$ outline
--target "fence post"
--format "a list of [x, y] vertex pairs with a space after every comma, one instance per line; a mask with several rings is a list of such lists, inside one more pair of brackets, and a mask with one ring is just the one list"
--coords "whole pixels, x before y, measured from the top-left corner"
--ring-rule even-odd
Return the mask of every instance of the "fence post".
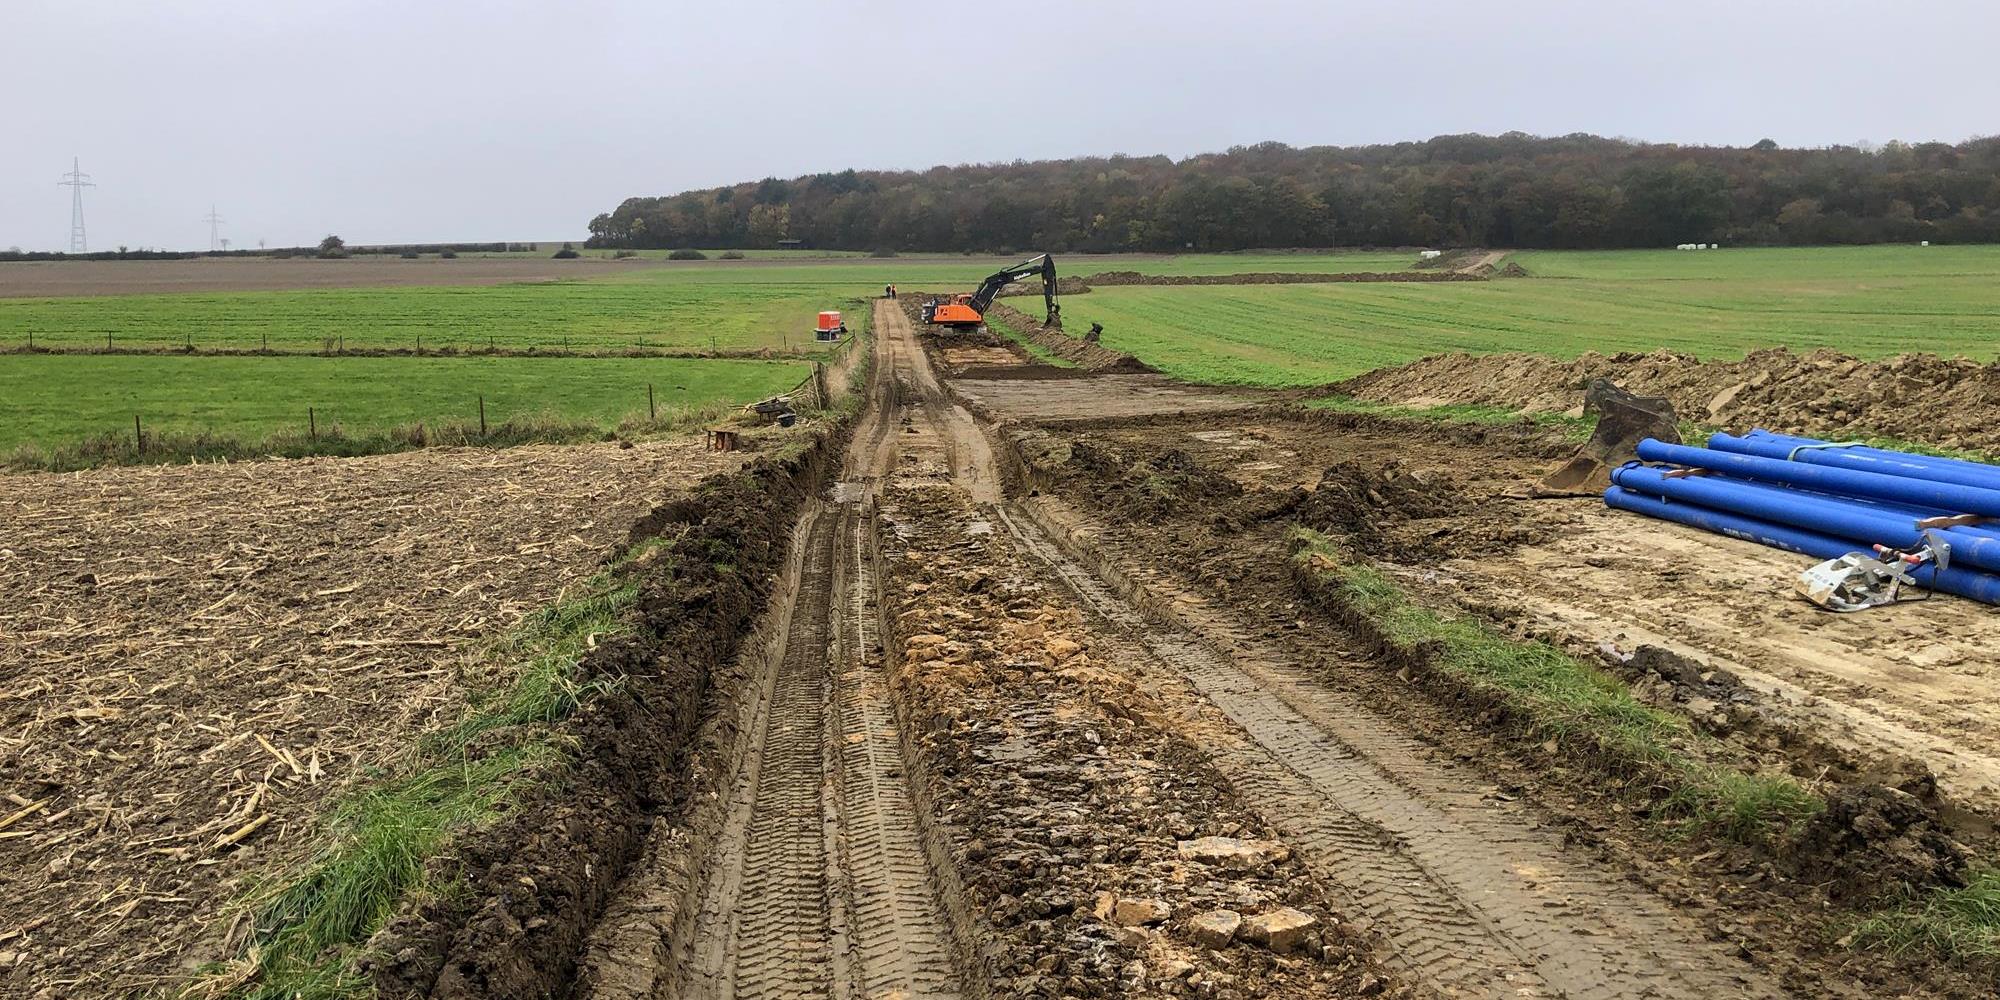
[[481, 393], [478, 398], [480, 430], [480, 434], [482, 438], [487, 437], [487, 423], [483, 397]]
[[648, 383], [648, 390], [649, 420], [656, 422], [657, 418], [654, 384]]
[[262, 333], [262, 349], [264, 353], [269, 353], [268, 334], [268, 329]]
[[140, 415], [135, 413], [134, 418], [135, 440], [135, 450], [136, 454], [143, 455], [143, 433], [141, 424]]
[[112, 347], [112, 333], [107, 330], [106, 337], [106, 350], [109, 351]]
[[309, 406], [308, 410], [309, 420], [309, 437], [312, 442], [317, 443], [316, 418], [315, 408]]

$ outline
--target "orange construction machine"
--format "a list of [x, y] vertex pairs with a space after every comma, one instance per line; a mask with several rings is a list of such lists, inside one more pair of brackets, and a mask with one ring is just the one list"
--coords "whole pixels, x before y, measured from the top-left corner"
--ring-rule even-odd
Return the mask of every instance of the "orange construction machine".
[[847, 333], [840, 311], [819, 311], [815, 334], [815, 340], [821, 342], [837, 342]]
[[974, 293], [957, 295], [946, 301], [926, 302], [921, 309], [923, 322], [963, 329], [983, 326], [985, 313], [1001, 290], [1010, 283], [1037, 275], [1041, 276], [1047, 313], [1045, 325], [1060, 327], [1060, 308], [1057, 302], [1057, 280], [1053, 258], [1046, 253], [989, 276]]

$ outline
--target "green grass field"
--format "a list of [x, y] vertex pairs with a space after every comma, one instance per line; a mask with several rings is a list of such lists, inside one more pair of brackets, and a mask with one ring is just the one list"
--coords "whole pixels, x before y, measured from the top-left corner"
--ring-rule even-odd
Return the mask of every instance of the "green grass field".
[[818, 354], [810, 333], [821, 308], [855, 309], [859, 303], [830, 295], [825, 289], [782, 282], [728, 284], [688, 281], [637, 282], [620, 278], [479, 286], [364, 288], [0, 300], [0, 326], [9, 342], [51, 347], [103, 347], [109, 334], [112, 346], [223, 348], [318, 351], [337, 343], [346, 349], [524, 348], [586, 350], [646, 348], [680, 351], [768, 350]]
[[[1515, 255], [1533, 277], [1480, 282], [1104, 288], [1064, 300], [1070, 328], [1104, 323], [1104, 342], [1184, 378], [1201, 382], [1298, 386], [1324, 383], [1442, 351], [1577, 353], [1666, 348], [1728, 358], [1762, 346], [1831, 347], [1868, 357], [1919, 349], [1991, 360], [2000, 342], [2000, 247], [1879, 247], [1697, 251], [1527, 252]], [[910, 290], [966, 289], [1013, 257], [802, 258], [760, 255], [763, 259], [638, 268], [593, 279], [504, 285], [337, 289], [0, 300], [0, 343], [95, 347], [109, 330], [115, 345], [257, 348], [311, 353], [336, 338], [347, 349], [481, 347], [599, 350], [641, 347], [683, 352], [765, 350], [817, 355], [808, 333], [819, 308], [842, 308], [857, 329], [884, 282]], [[687, 386], [688, 402], [750, 399], [803, 378], [803, 365], [693, 366], [668, 359], [226, 358], [0, 355], [0, 449], [125, 428], [136, 411], [152, 426], [242, 434], [299, 423], [310, 404], [349, 426], [465, 417], [483, 391], [493, 420], [524, 409], [570, 419], [609, 420], [642, 406], [644, 383]], [[1059, 256], [1063, 274], [1129, 269], [1158, 274], [1391, 270], [1414, 263], [1409, 253], [1262, 253], [1169, 256]]]
[[1322, 384], [1443, 351], [1532, 351], [1567, 357], [1582, 353], [1671, 349], [1706, 357], [1733, 358], [1760, 347], [1832, 348], [1868, 358], [1915, 350], [1992, 360], [2000, 346], [2000, 247], [1892, 247], [1519, 254], [1533, 277], [1474, 283], [1103, 288], [1064, 300], [1066, 326], [1081, 330], [1094, 321], [1104, 324], [1103, 343], [1184, 378], [1201, 382], [1293, 386]]
[[792, 388], [811, 372], [803, 362], [664, 358], [514, 358], [238, 357], [17, 355], [0, 357], [0, 456], [23, 444], [53, 444], [105, 433], [130, 433], [135, 413], [149, 432], [198, 431], [254, 439], [281, 432], [306, 432], [308, 407], [315, 409], [321, 430], [337, 424], [346, 432], [366, 432], [414, 422], [476, 422], [482, 393], [489, 422], [545, 417], [614, 426], [624, 418], [647, 416], [647, 385], [652, 383], [663, 418], [668, 411], [756, 399]]
[[[433, 286], [0, 299], [0, 343], [66, 348], [139, 347], [319, 351], [335, 345], [347, 349], [533, 348], [547, 350], [605, 350], [643, 348], [682, 352], [765, 350], [816, 355], [810, 332], [819, 309], [866, 310], [865, 301], [892, 281], [909, 290], [967, 290], [1013, 258], [778, 258], [763, 250], [761, 259], [678, 263], [583, 279], [480, 286]], [[1396, 270], [1414, 258], [1400, 254], [1223, 254], [1176, 257], [1081, 257], [1058, 260], [1065, 273], [1134, 270], [1163, 274], [1211, 274], [1250, 271]], [[449, 279], [449, 261], [435, 265], [442, 281]]]

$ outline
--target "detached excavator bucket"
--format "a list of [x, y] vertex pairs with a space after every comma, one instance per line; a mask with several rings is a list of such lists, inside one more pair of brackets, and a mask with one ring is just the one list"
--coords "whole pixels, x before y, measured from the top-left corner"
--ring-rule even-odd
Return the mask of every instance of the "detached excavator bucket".
[[1610, 470], [1636, 459], [1636, 444], [1647, 436], [1669, 443], [1680, 443], [1677, 416], [1667, 398], [1635, 396], [1606, 379], [1593, 379], [1585, 393], [1585, 411], [1597, 414], [1597, 424], [1591, 438], [1569, 460], [1538, 483], [1533, 494], [1544, 497], [1600, 494], [1611, 485]]

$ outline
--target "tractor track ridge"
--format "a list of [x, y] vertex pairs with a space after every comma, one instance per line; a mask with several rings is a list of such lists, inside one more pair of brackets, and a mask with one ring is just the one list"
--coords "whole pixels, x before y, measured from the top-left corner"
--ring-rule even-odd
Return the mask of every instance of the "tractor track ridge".
[[[794, 550], [781, 595], [764, 624], [770, 640], [745, 657], [737, 685], [714, 719], [721, 738], [706, 837], [698, 827], [679, 906], [651, 906], [655, 918], [622, 928], [625, 939], [653, 935], [650, 951], [623, 943], [624, 964], [648, 967], [614, 989], [585, 989], [593, 997], [745, 998], [951, 997], [981, 994], [964, 970], [976, 966], [978, 951], [967, 939], [972, 928], [944, 847], [911, 779], [910, 754], [884, 665], [873, 486], [893, 467], [900, 393], [879, 346], [874, 401], [850, 441], [844, 478], [806, 507], [793, 533]], [[649, 870], [624, 893], [637, 901], [665, 894]]]

